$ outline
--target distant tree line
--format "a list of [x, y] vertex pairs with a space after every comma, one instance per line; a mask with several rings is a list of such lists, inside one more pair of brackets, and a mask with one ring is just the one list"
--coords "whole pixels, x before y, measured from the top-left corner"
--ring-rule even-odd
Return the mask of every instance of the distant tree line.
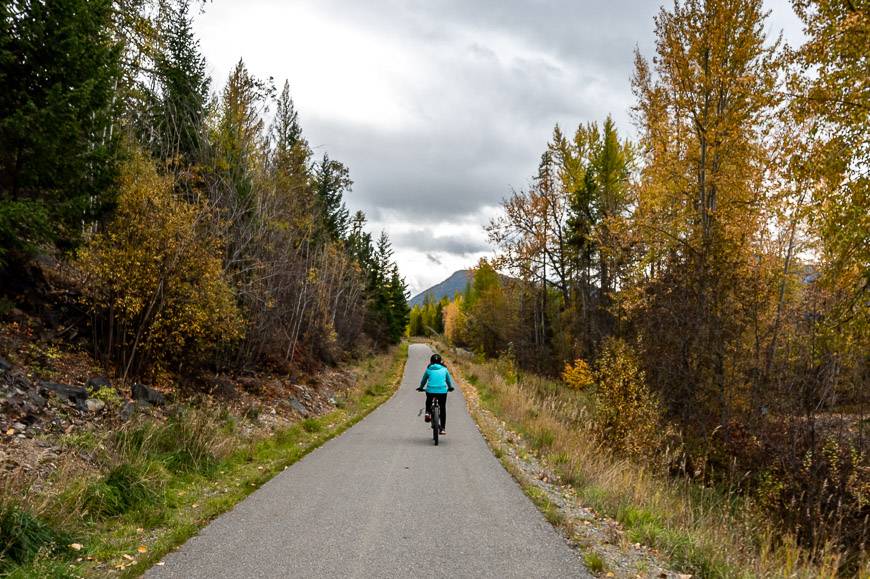
[[241, 59], [215, 94], [191, 26], [191, 11], [200, 8], [188, 0], [14, 0], [0, 5], [0, 238], [0, 290], [14, 303], [37, 255], [50, 251], [63, 258], [80, 294], [76, 304], [87, 314], [96, 354], [125, 377], [159, 370], [188, 371], [203, 367], [246, 368], [266, 363], [282, 367], [338, 361], [347, 353], [399, 341], [409, 319], [405, 284], [398, 271], [387, 236], [372, 239], [361, 211], [351, 216], [343, 200], [353, 185], [347, 167], [325, 153], [317, 159], [303, 135], [287, 81], [279, 93], [271, 81], [252, 76]]
[[[867, 500], [870, 483], [866, 426], [870, 340], [870, 138], [870, 93], [865, 89], [870, 56], [870, 13], [865, 2], [795, 0], [792, 5], [804, 23], [807, 41], [794, 48], [766, 36], [766, 15], [761, 0], [683, 0], [661, 10], [655, 19], [656, 55], [652, 62], [637, 52], [632, 83], [636, 99], [632, 111], [639, 137], [636, 143], [621, 138], [612, 120], [581, 125], [570, 135], [556, 127], [529, 188], [511, 193], [488, 230], [498, 255], [492, 263], [480, 262], [471, 292], [440, 308], [448, 340], [488, 355], [508, 357], [522, 369], [563, 376], [569, 385], [596, 393], [602, 434], [614, 450], [665, 460], [663, 467], [712, 484], [732, 484], [782, 520], [788, 533], [818, 553], [829, 547], [843, 554], [843, 570], [853, 569], [868, 540]], [[508, 271], [518, 282], [505, 282], [493, 269]]]

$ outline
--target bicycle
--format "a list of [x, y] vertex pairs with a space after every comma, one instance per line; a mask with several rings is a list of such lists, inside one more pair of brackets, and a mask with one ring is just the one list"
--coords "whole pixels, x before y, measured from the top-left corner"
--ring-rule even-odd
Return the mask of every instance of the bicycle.
[[440, 405], [437, 398], [434, 396], [431, 404], [431, 421], [434, 445], [436, 446], [439, 444], [440, 422]]
[[[439, 444], [439, 438], [441, 427], [441, 411], [440, 404], [437, 397], [433, 397], [428, 421], [431, 423], [433, 434], [433, 441], [436, 446]], [[418, 416], [425, 410], [421, 409], [420, 413], [418, 413]], [[418, 389], [421, 393], [425, 390]]]

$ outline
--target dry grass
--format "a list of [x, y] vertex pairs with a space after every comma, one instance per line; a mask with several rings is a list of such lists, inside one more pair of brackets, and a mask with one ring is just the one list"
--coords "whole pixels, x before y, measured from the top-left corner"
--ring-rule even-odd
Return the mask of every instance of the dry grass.
[[[789, 537], [781, 534], [753, 510], [751, 503], [715, 489], [703, 488], [691, 482], [658, 475], [640, 464], [616, 457], [605, 449], [594, 432], [589, 401], [583, 393], [562, 387], [560, 383], [529, 375], [516, 378], [516, 373], [497, 361], [486, 362], [457, 354], [451, 362], [466, 382], [475, 387], [482, 405], [519, 432], [565, 483], [572, 485], [589, 507], [616, 519], [623, 525], [630, 541], [648, 545], [662, 552], [676, 570], [702, 577], [836, 577], [839, 559], [832, 551], [814, 560]], [[858, 577], [870, 577], [870, 566], [865, 564]]]
[[[61, 460], [57, 471], [39, 486], [22, 477], [5, 479], [0, 488], [0, 576], [21, 577], [136, 576], [217, 516], [238, 503], [267, 480], [327, 440], [342, 433], [392, 395], [398, 385], [407, 354], [403, 346], [364, 361], [357, 370], [360, 376], [355, 386], [336, 395], [340, 402], [334, 411], [267, 432], [254, 429], [246, 436], [237, 427], [242, 419], [219, 405], [182, 406], [165, 422], [143, 416], [109, 432], [77, 434], [61, 441], [69, 460]], [[89, 461], [74, 459], [78, 452], [89, 454]], [[78, 550], [67, 547], [71, 544], [79, 545]]]

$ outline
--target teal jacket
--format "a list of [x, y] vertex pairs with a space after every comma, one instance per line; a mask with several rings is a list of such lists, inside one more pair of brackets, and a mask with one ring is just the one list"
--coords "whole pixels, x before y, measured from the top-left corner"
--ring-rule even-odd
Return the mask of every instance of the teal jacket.
[[453, 388], [453, 385], [450, 374], [445, 366], [438, 364], [431, 364], [426, 369], [421, 380], [420, 387], [425, 387], [425, 392], [436, 394], [446, 394], [448, 390]]

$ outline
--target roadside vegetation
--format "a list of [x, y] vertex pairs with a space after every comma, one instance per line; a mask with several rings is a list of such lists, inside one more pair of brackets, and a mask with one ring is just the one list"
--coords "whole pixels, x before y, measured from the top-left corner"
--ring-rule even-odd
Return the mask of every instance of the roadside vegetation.
[[[612, 119], [580, 123], [571, 133], [556, 125], [528, 187], [510, 192], [487, 230], [496, 255], [479, 263], [466, 290], [451, 300], [423, 304], [411, 312], [410, 335], [444, 335], [450, 344], [504, 363], [523, 377], [516, 404], [529, 404], [514, 416], [535, 444], [556, 448], [582, 464], [569, 476], [592, 477], [590, 500], [602, 493], [640, 489], [632, 505], [643, 504], [642, 493], [666, 503], [619, 515], [658, 540], [680, 544], [679, 528], [691, 528], [697, 518], [727, 518], [743, 533], [787, 570], [802, 561], [849, 576], [861, 570], [870, 536], [870, 441], [868, 437], [870, 324], [868, 301], [870, 233], [870, 93], [865, 89], [869, 25], [865, 3], [795, 0], [791, 4], [804, 26], [803, 44], [789, 47], [768, 32], [769, 22], [762, 0], [684, 0], [663, 6], [654, 20], [655, 54], [635, 54], [633, 117], [638, 140], [624, 139]], [[717, 547], [715, 533], [694, 547], [673, 548], [677, 559]], [[646, 478], [670, 477], [682, 494], [661, 493]], [[723, 558], [725, 567], [695, 568], [701, 574], [753, 569]], [[693, 495], [704, 496], [697, 509], [668, 504]], [[663, 527], [662, 513], [672, 507], [683, 518]], [[729, 518], [730, 508], [754, 516]], [[493, 386], [481, 380], [482, 399]], [[599, 454], [617, 461], [596, 465]], [[541, 413], [532, 423], [523, 413]]]
[[322, 377], [374, 356], [374, 376], [393, 376], [408, 315], [405, 283], [399, 273], [388, 236], [369, 233], [364, 213], [350, 214], [344, 201], [353, 186], [349, 168], [322, 150], [315, 156], [303, 133], [288, 83], [256, 78], [241, 59], [225, 79], [211, 79], [193, 29], [193, 14], [208, 5], [188, 0], [14, 0], [0, 5], [0, 314], [0, 574], [39, 577], [140, 571], [288, 464], [364, 415], [391, 392], [392, 384], [361, 376], [358, 385], [320, 388]]
[[[349, 428], [392, 395], [400, 381], [408, 347], [404, 344], [354, 367], [355, 385], [335, 395], [335, 409], [320, 416], [312, 416], [286, 426], [256, 430], [253, 435], [244, 436], [243, 423], [259, 421], [255, 414], [236, 415], [225, 406], [206, 399], [181, 403], [163, 420], [144, 414], [111, 431], [69, 434], [58, 439], [73, 458], [61, 463], [54, 475], [29, 486], [16, 486], [16, 479], [7, 479], [0, 495], [0, 576], [23, 577], [135, 576], [154, 564], [221, 513], [227, 511], [269, 479], [329, 439]], [[87, 464], [74, 458], [79, 452], [90, 456]]]
[[[842, 563], [841, 554], [834, 550], [816, 554], [802, 547], [794, 537], [770, 520], [763, 506], [724, 484], [702, 486], [688, 478], [671, 478], [654, 464], [631, 459], [612, 450], [602, 434], [602, 418], [594, 392], [566, 388], [563, 382], [520, 371], [510, 359], [487, 360], [461, 351], [452, 353], [447, 349], [448, 361], [467, 388], [473, 388], [480, 405], [522, 437], [528, 447], [563, 483], [574, 489], [581, 504], [619, 522], [630, 544], [639, 543], [653, 548], [676, 571], [700, 577], [837, 577]], [[553, 524], [565, 528], [570, 537], [571, 523], [533, 486], [525, 490]], [[600, 556], [590, 551], [586, 561], [591, 570], [605, 568]], [[866, 563], [854, 573], [860, 577], [870, 576], [870, 567]], [[476, 416], [489, 439], [488, 426]]]

